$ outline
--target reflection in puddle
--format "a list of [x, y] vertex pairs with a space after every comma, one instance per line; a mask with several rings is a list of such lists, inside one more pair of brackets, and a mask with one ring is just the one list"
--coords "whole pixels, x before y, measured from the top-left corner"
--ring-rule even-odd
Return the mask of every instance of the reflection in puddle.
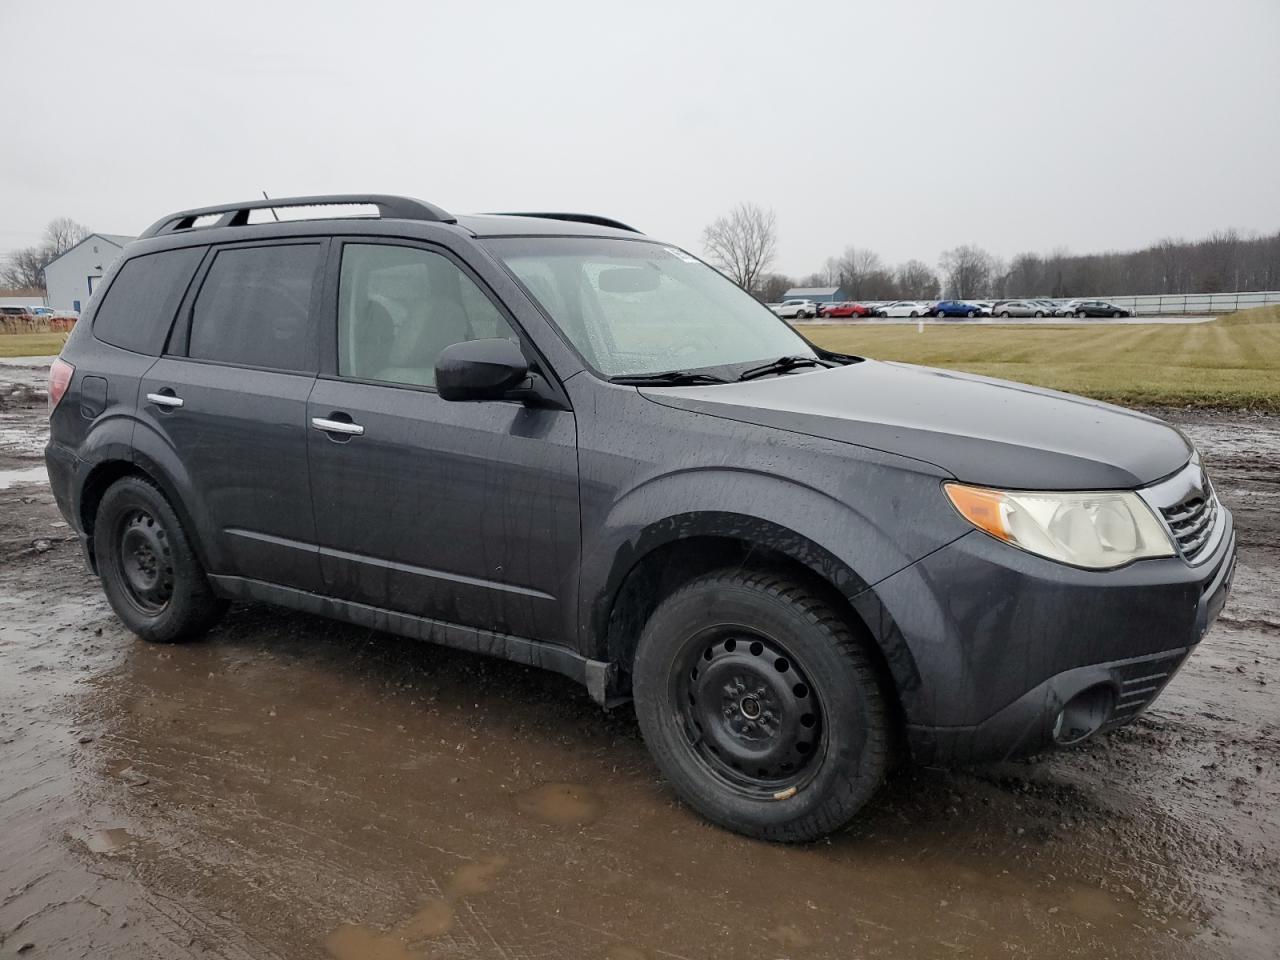
[[123, 828], [110, 828], [91, 832], [82, 839], [86, 846], [93, 853], [109, 855], [120, 851], [134, 842], [134, 838]]
[[47, 468], [41, 464], [33, 467], [18, 469], [0, 470], [0, 491], [16, 485], [27, 483], [40, 483], [48, 485], [48, 475]]

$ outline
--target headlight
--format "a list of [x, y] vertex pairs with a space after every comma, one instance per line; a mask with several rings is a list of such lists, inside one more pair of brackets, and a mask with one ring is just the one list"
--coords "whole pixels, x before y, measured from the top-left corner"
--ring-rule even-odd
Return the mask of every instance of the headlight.
[[1141, 558], [1176, 556], [1173, 542], [1148, 505], [1135, 492], [1111, 491], [1069, 493], [1053, 492], [1010, 492], [947, 482], [943, 487], [956, 510], [974, 526], [996, 538], [1030, 552], [1060, 562], [1090, 569], [1111, 569]]

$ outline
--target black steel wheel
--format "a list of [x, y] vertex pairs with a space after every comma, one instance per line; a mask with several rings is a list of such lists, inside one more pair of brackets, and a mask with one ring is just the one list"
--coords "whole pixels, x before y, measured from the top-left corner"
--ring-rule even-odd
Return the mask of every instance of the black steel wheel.
[[115, 612], [128, 628], [145, 639], [160, 642], [175, 642], [192, 639], [205, 633], [225, 611], [226, 602], [214, 596], [202, 566], [171, 504], [151, 481], [140, 476], [127, 476], [113, 483], [103, 495], [93, 523], [93, 550], [104, 591]]
[[149, 512], [141, 507], [121, 513], [118, 522], [118, 532], [114, 544], [107, 546], [118, 551], [118, 560], [123, 577], [126, 598], [145, 616], [155, 616], [163, 612], [173, 595], [173, 576], [172, 552], [163, 528]]
[[867, 651], [868, 635], [837, 612], [821, 586], [776, 573], [735, 568], [706, 574], [682, 586], [661, 602], [644, 627], [633, 664], [633, 696], [642, 734], [659, 767], [683, 800], [713, 822], [749, 836], [783, 842], [813, 840], [848, 824], [879, 786], [889, 765], [889, 720], [880, 678]]
[[822, 707], [816, 692], [795, 657], [776, 641], [744, 628], [712, 628], [686, 646], [686, 669], [673, 673], [672, 681], [679, 688], [672, 692], [688, 743], [716, 776], [745, 793], [771, 797], [804, 782], [823, 748]]

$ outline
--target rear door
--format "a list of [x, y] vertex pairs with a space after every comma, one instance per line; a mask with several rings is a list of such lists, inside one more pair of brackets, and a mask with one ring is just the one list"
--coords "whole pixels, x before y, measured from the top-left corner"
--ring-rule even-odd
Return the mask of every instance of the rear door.
[[200, 527], [211, 573], [269, 582], [306, 590], [321, 588], [307, 458], [306, 402], [316, 379], [318, 348], [315, 320], [327, 241], [308, 239], [212, 247], [185, 300], [167, 351], [144, 376], [139, 398], [141, 429], [149, 429], [163, 439], [181, 475], [175, 481], [190, 491], [188, 509]]
[[533, 350], [516, 331], [514, 321], [457, 257], [439, 245], [352, 239], [335, 252], [328, 299], [336, 353], [317, 382], [308, 408], [311, 473], [325, 590], [345, 599], [448, 622], [540, 640], [572, 642], [563, 632], [572, 619], [580, 538], [575, 420], [572, 411], [507, 402], [448, 402], [434, 388], [434, 364], [443, 347], [466, 340], [505, 337], [515, 340], [533, 360]]

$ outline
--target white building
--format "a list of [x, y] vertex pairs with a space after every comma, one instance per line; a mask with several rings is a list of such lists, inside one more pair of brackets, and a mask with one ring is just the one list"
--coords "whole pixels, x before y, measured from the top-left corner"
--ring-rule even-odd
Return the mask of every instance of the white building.
[[54, 309], [79, 311], [84, 308], [105, 273], [127, 244], [136, 238], [130, 236], [93, 233], [48, 264], [44, 271], [48, 305]]

